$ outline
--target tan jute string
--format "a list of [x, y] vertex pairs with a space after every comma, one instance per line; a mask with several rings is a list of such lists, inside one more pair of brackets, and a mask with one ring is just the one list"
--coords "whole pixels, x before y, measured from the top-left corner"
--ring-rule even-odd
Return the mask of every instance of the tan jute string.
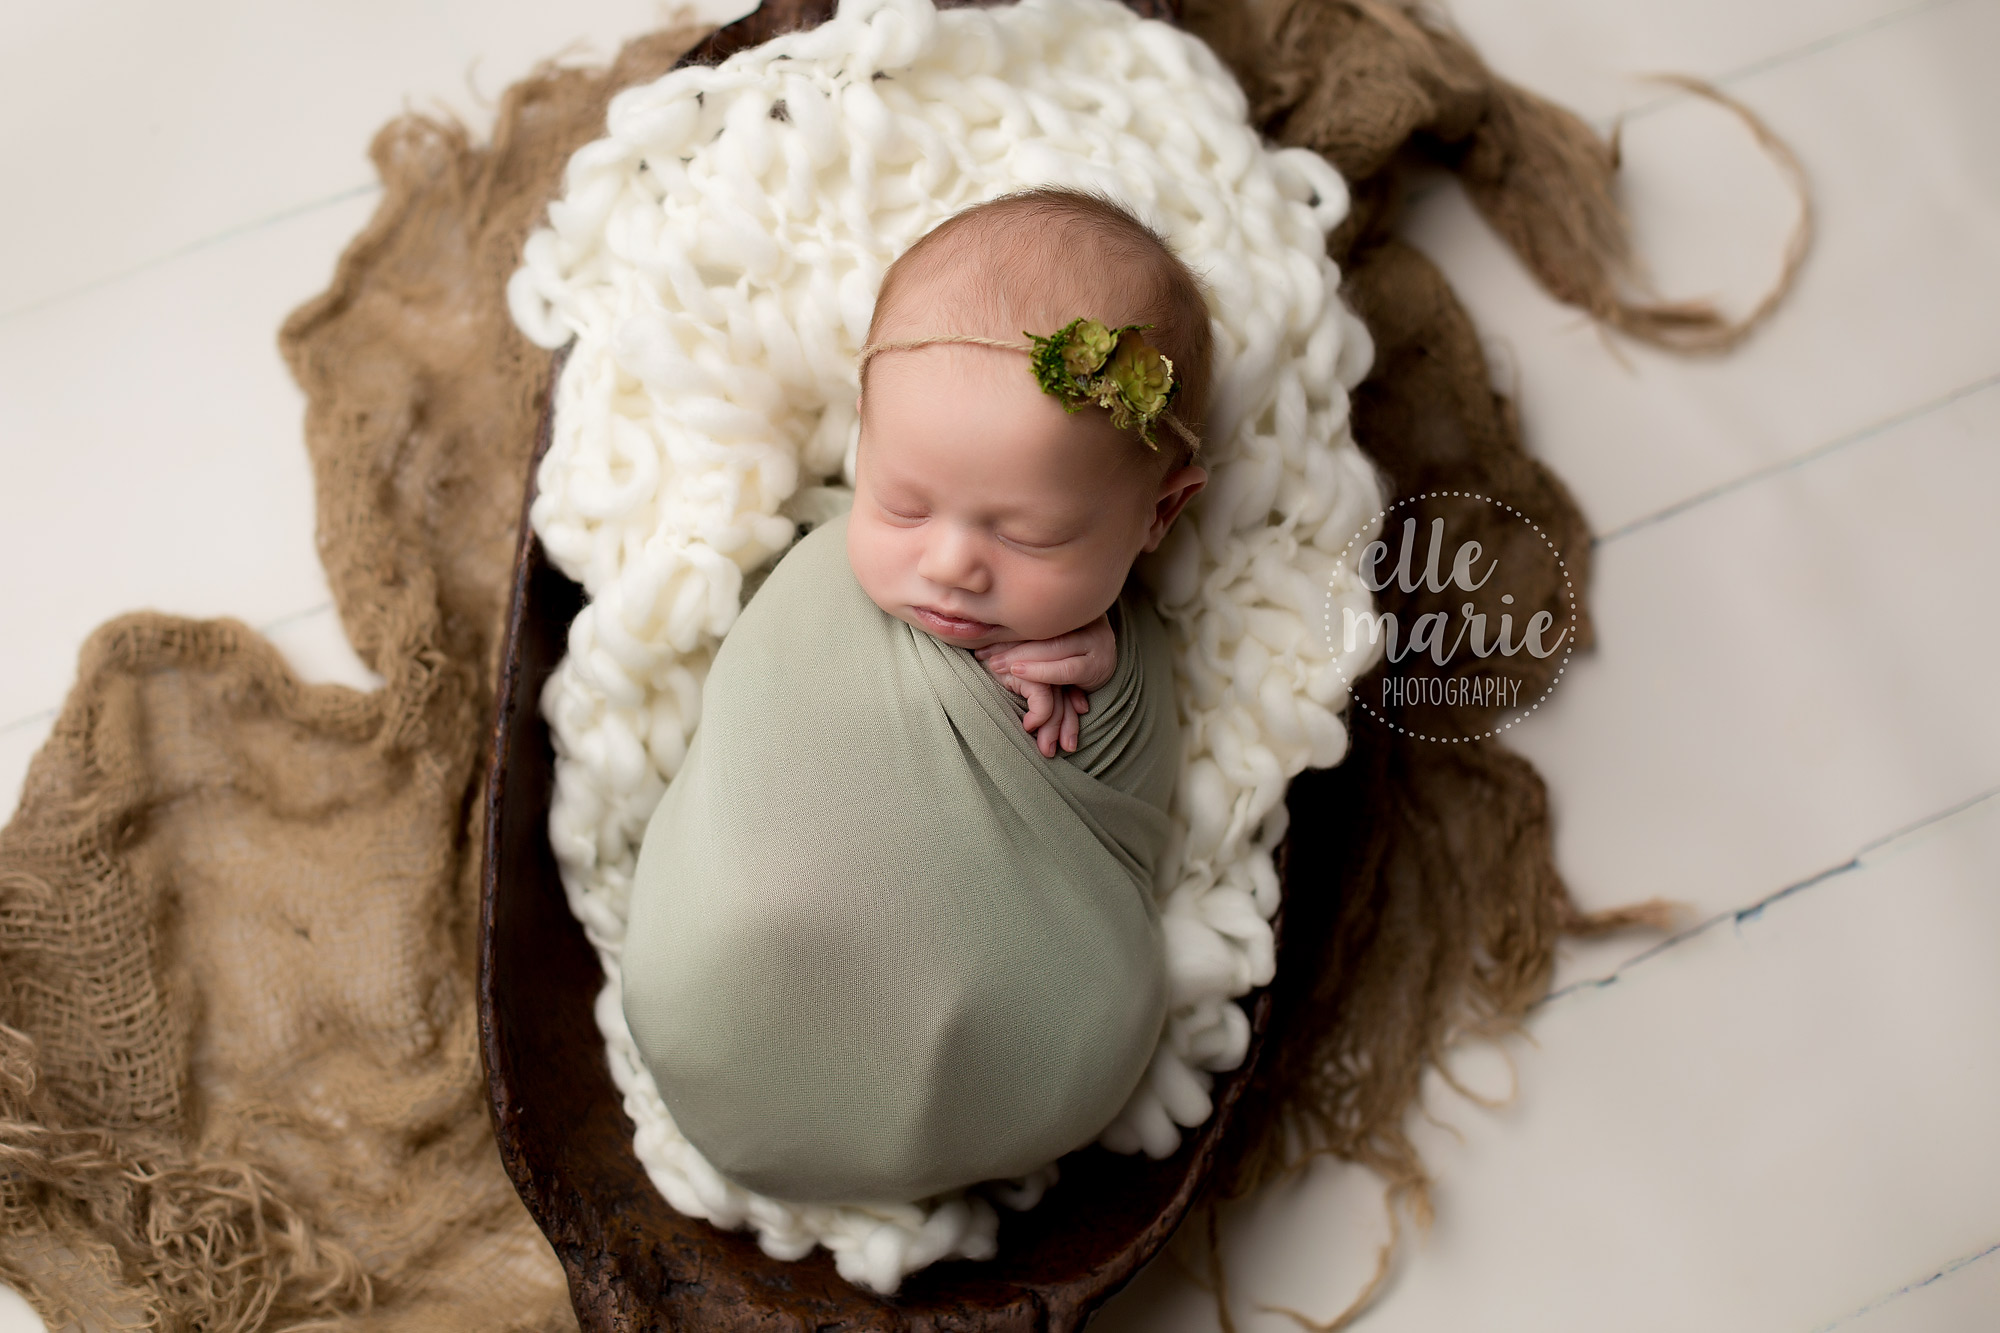
[[[1030, 344], [971, 335], [938, 335], [911, 339], [891, 340], [865, 345], [859, 356], [859, 374], [864, 375], [871, 360], [879, 353], [898, 350], [911, 350], [938, 344], [960, 344], [981, 346], [1030, 354], [1035, 350]], [[1158, 419], [1165, 421], [1187, 445], [1193, 454], [1199, 454], [1200, 438], [1169, 411], [1163, 411]]]

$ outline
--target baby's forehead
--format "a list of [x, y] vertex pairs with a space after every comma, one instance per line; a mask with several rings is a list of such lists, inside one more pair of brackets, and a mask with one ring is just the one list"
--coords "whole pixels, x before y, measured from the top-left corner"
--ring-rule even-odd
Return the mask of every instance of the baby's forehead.
[[1058, 488], [1065, 507], [1077, 501], [1075, 465], [1085, 468], [1091, 488], [1148, 487], [1156, 482], [1152, 452], [1134, 433], [1114, 427], [1102, 411], [1066, 412], [1037, 382], [1026, 354], [978, 346], [942, 344], [897, 351], [872, 362], [862, 404], [862, 452], [894, 459], [893, 470], [948, 491], [968, 486], [974, 492], [993, 483], [984, 468], [964, 466], [975, 457], [1001, 466], [1009, 489], [1043, 480]]
[[1024, 333], [1051, 333], [1074, 318], [1091, 316], [1116, 328], [1143, 308], [1151, 282], [1144, 256], [1094, 237], [1087, 229], [1037, 226], [1026, 219], [1006, 219], [958, 227], [910, 256], [893, 282], [885, 284], [876, 313], [877, 339], [955, 334], [1018, 338]]

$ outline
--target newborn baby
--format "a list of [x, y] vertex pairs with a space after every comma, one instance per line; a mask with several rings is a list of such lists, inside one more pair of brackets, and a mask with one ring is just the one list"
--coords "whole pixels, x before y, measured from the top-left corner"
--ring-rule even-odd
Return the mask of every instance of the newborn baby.
[[[1024, 721], [1045, 756], [1075, 750], [1088, 693], [1110, 680], [1116, 657], [1109, 610], [1139, 553], [1153, 550], [1206, 477], [1179, 436], [1144, 444], [1102, 410], [1070, 411], [1026, 374], [1019, 351], [970, 341], [1019, 342], [1021, 329], [1057, 331], [1079, 317], [1149, 325], [1177, 373], [1174, 419], [1200, 422], [1209, 360], [1207, 311], [1192, 274], [1133, 218], [1091, 196], [1044, 190], [965, 211], [936, 228], [891, 267], [878, 297], [865, 364], [855, 504], [846, 542], [855, 577], [880, 609], [975, 655], [1029, 706]], [[969, 341], [938, 337], [946, 329]]]
[[1196, 280], [1159, 240], [1122, 210], [1094, 197], [1047, 189], [991, 202], [947, 219], [884, 276], [864, 357], [854, 506], [803, 538], [772, 570], [716, 653], [693, 742], [642, 840], [621, 967], [627, 1023], [678, 1129], [722, 1175], [757, 1193], [803, 1203], [898, 1203], [1032, 1170], [1094, 1140], [1124, 1105], [1150, 1063], [1167, 1007], [1164, 956], [1152, 891], [1181, 753], [1166, 630], [1129, 573], [1206, 481], [1194, 458], [1210, 353], [1208, 314]]

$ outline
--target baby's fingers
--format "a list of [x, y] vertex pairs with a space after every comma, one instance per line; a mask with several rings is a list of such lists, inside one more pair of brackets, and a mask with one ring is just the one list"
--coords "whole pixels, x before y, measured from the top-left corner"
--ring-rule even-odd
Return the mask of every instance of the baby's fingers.
[[1028, 711], [1023, 720], [1024, 729], [1033, 732], [1039, 732], [1059, 711], [1059, 691], [1034, 683], [1026, 683], [1022, 691], [1028, 702]]
[[1078, 747], [1080, 732], [1080, 724], [1077, 712], [1072, 705], [1061, 710], [1060, 735], [1060, 744], [1063, 751], [1073, 753]]
[[1079, 655], [1049, 660], [1012, 660], [1003, 667], [1015, 677], [1048, 685], [1073, 685], [1093, 674], [1097, 666], [1089, 656]]

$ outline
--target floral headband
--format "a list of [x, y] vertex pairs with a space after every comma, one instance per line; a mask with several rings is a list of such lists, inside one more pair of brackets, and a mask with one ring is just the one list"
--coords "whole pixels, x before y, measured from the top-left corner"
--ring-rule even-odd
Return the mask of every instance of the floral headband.
[[1152, 325], [1126, 325], [1114, 330], [1094, 318], [1078, 318], [1053, 335], [1024, 334], [1031, 342], [1019, 343], [968, 335], [945, 335], [870, 344], [861, 350], [861, 369], [879, 352], [950, 343], [978, 345], [1028, 353], [1036, 382], [1071, 414], [1093, 403], [1108, 410], [1115, 428], [1135, 430], [1150, 449], [1159, 450], [1153, 427], [1162, 420], [1192, 449], [1199, 450], [1199, 438], [1167, 409], [1181, 385], [1174, 379], [1172, 361], [1143, 339], [1140, 331]]

